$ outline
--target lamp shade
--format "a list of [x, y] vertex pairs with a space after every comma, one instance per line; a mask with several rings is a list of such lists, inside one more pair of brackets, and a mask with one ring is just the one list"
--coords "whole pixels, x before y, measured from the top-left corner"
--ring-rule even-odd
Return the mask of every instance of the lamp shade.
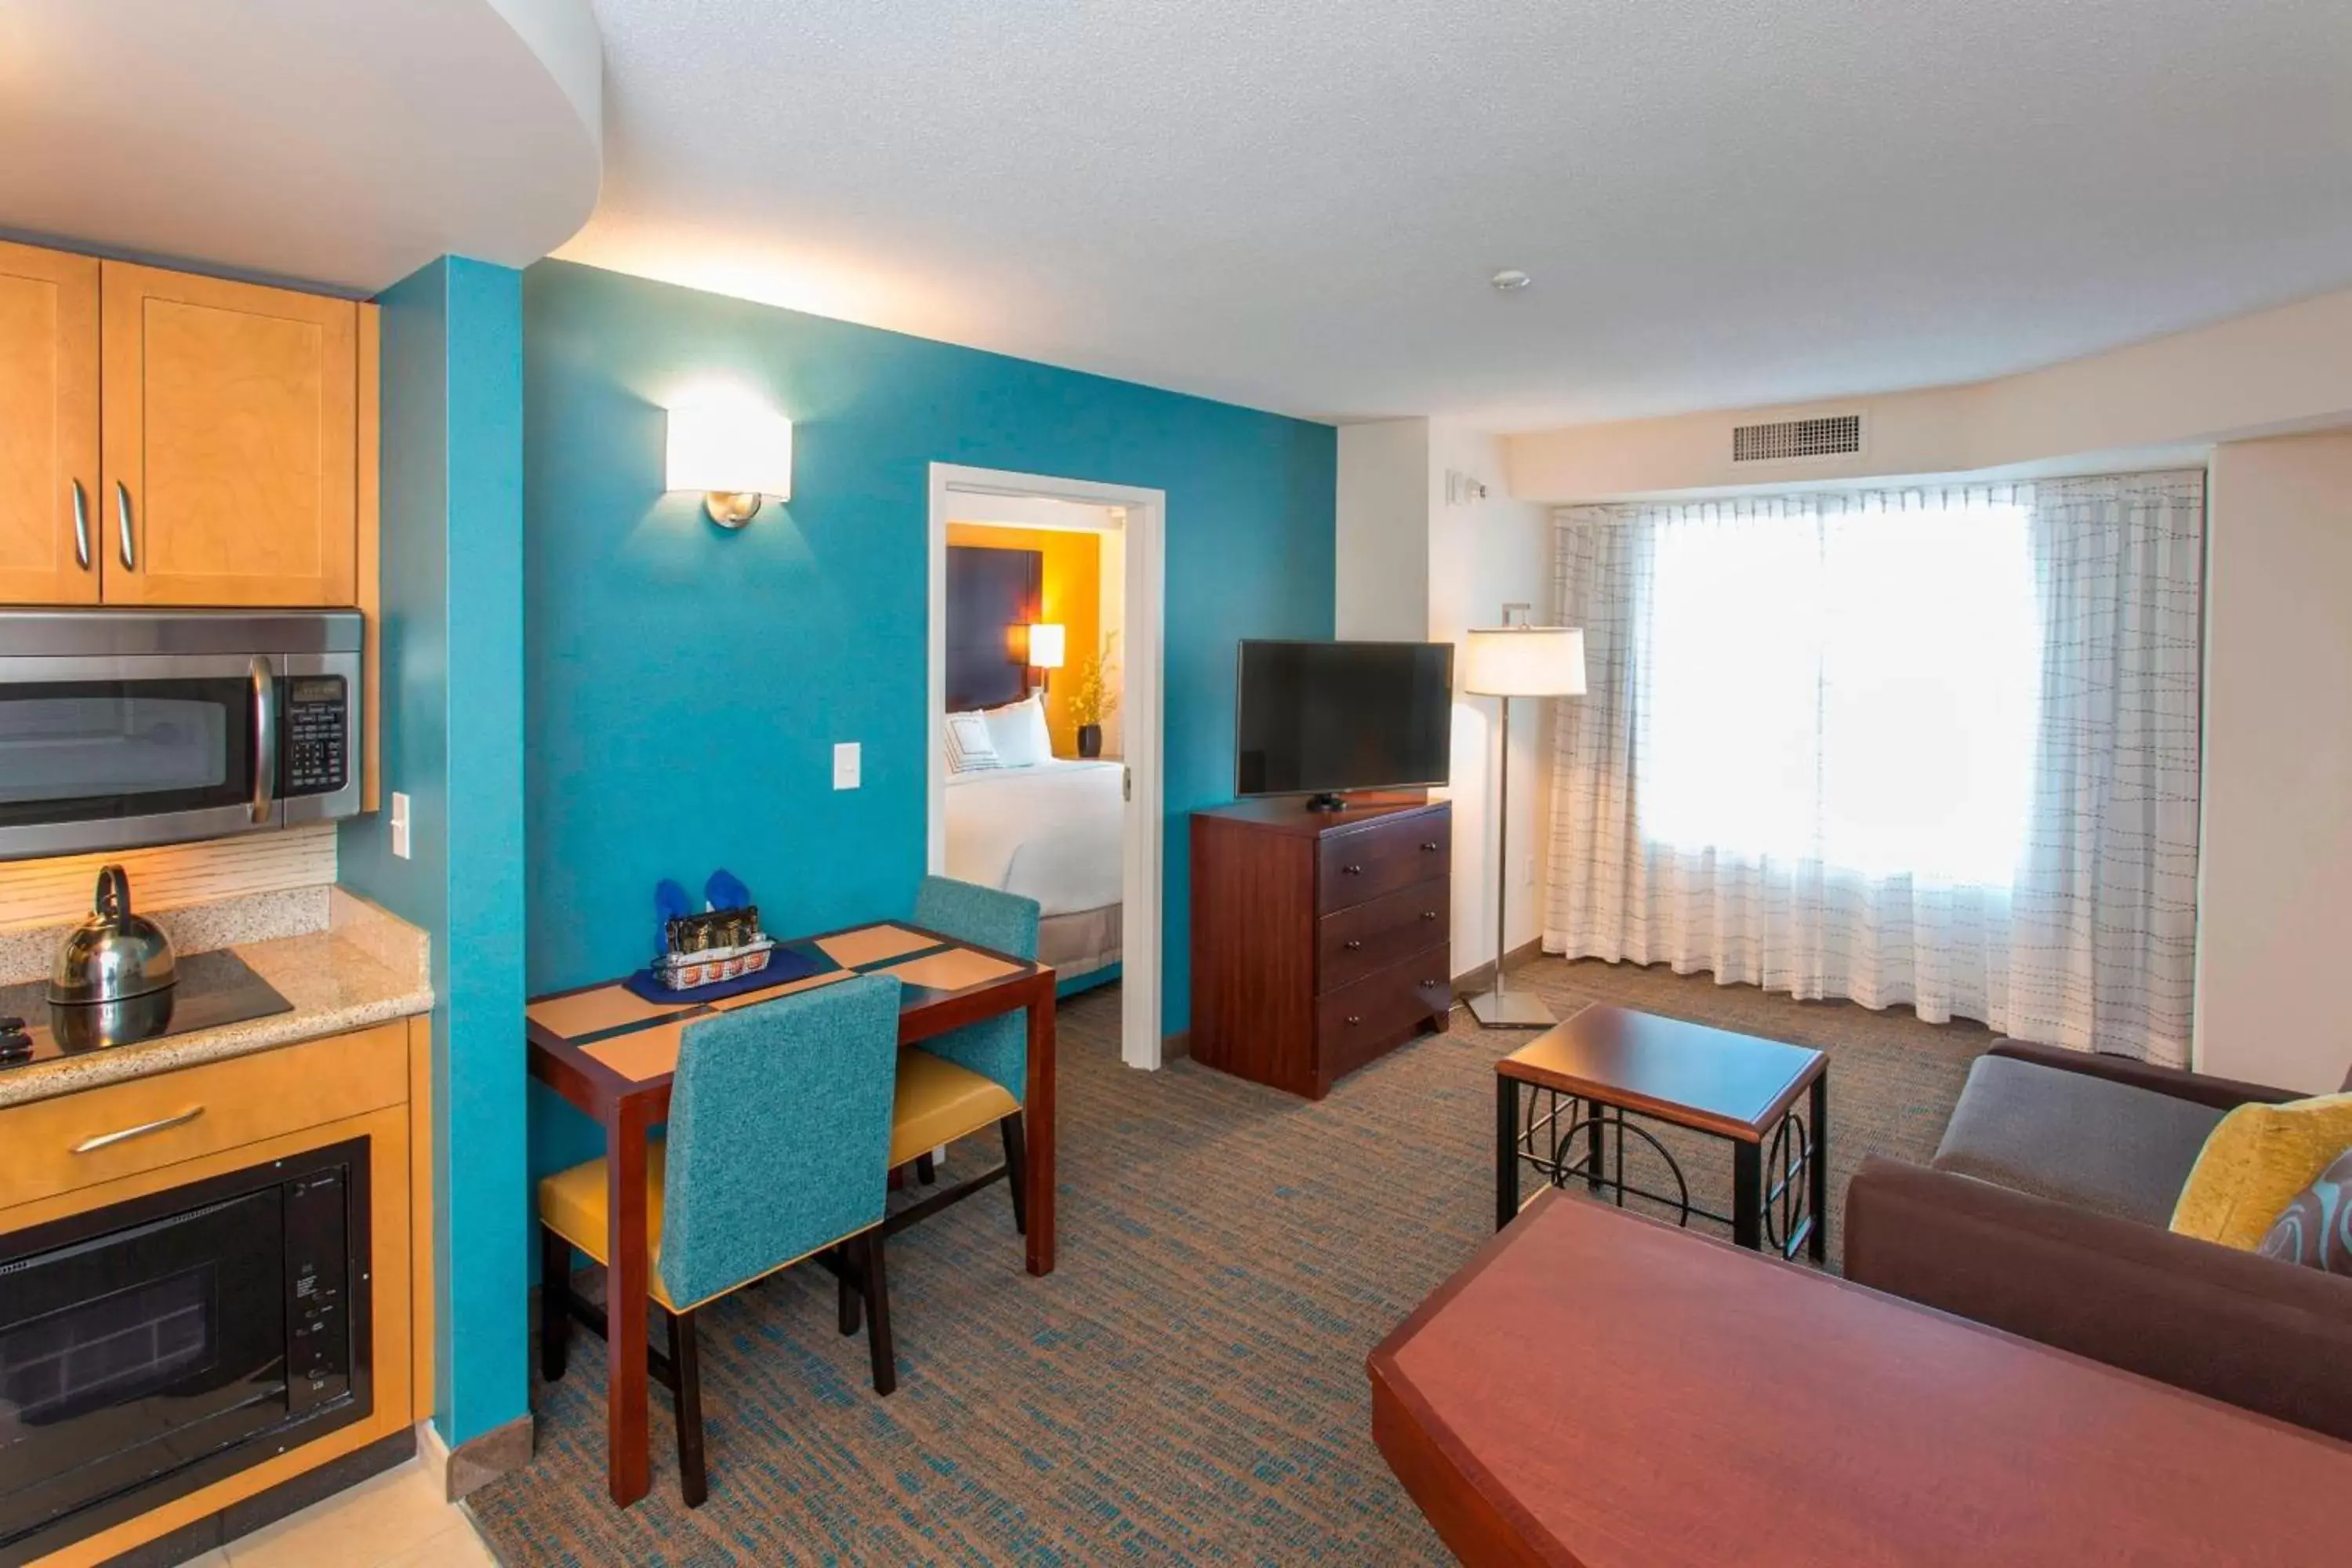
[[1473, 629], [1466, 634], [1464, 688], [1468, 694], [1509, 697], [1577, 696], [1586, 692], [1583, 634], [1580, 628], [1510, 626]]
[[666, 488], [672, 490], [763, 495], [788, 500], [792, 494], [793, 426], [789, 419], [756, 405], [725, 405], [673, 409], [667, 416]]
[[1026, 661], [1028, 667], [1044, 669], [1064, 668], [1066, 650], [1066, 628], [1061, 623], [1034, 623], [1028, 626], [1028, 654]]

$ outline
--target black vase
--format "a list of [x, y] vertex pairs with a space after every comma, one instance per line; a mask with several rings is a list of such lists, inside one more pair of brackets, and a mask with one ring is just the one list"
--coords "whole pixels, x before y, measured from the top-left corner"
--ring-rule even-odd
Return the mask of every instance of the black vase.
[[1077, 747], [1080, 757], [1086, 759], [1093, 759], [1100, 757], [1102, 746], [1102, 727], [1098, 724], [1079, 725], [1076, 732]]

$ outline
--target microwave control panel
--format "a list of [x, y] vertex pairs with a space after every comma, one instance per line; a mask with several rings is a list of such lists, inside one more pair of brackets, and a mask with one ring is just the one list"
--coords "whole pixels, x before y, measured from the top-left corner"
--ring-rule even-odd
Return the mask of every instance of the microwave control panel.
[[347, 684], [341, 676], [298, 676], [285, 680], [281, 794], [288, 795], [334, 794], [349, 782], [348, 739], [351, 728]]

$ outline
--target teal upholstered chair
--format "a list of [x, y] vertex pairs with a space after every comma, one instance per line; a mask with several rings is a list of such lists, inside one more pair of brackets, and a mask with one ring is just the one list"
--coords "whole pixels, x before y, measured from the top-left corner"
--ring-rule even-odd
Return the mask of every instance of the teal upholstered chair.
[[[967, 1195], [1001, 1173], [1009, 1176], [1016, 1231], [1025, 1233], [1024, 1174], [1026, 1148], [1022, 1106], [1027, 1084], [1027, 1031], [1024, 1015], [1017, 1012], [989, 1018], [929, 1039], [901, 1052], [890, 1160], [894, 1170], [912, 1164], [922, 1181], [931, 1181], [930, 1150], [996, 1124], [1006, 1160], [1003, 1170], [960, 1187], [954, 1196]], [[918, 894], [914, 924], [952, 938], [1034, 962], [1037, 950], [1040, 905], [1033, 899], [937, 876], [926, 878]]]
[[[695, 1318], [709, 1302], [793, 1264], [823, 1253], [866, 1304], [875, 1388], [886, 1395], [896, 1386], [881, 1234], [894, 1099], [900, 981], [874, 974], [695, 1019], [682, 1032], [666, 1138], [649, 1152], [647, 1217], [656, 1316], [666, 1327], [670, 1354], [652, 1356], [652, 1374], [676, 1395], [681, 1486], [689, 1508], [706, 1497]], [[601, 1157], [544, 1179], [538, 1189], [543, 1244], [541, 1349], [543, 1374], [551, 1381], [562, 1376], [568, 1321], [574, 1316], [602, 1332], [602, 1316], [575, 1300], [569, 1284], [573, 1247], [604, 1263], [608, 1233], [606, 1163]]]

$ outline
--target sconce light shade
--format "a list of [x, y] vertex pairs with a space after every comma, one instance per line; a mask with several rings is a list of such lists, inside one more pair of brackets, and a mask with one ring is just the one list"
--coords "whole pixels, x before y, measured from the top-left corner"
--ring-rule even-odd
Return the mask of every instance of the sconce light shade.
[[1028, 626], [1028, 667], [1050, 670], [1064, 668], [1066, 652], [1066, 627], [1060, 623], [1034, 623]]
[[705, 492], [707, 513], [722, 527], [740, 528], [755, 513], [765, 495], [789, 501], [792, 492], [793, 426], [789, 419], [757, 406], [728, 405], [671, 410], [668, 415], [666, 489]]

